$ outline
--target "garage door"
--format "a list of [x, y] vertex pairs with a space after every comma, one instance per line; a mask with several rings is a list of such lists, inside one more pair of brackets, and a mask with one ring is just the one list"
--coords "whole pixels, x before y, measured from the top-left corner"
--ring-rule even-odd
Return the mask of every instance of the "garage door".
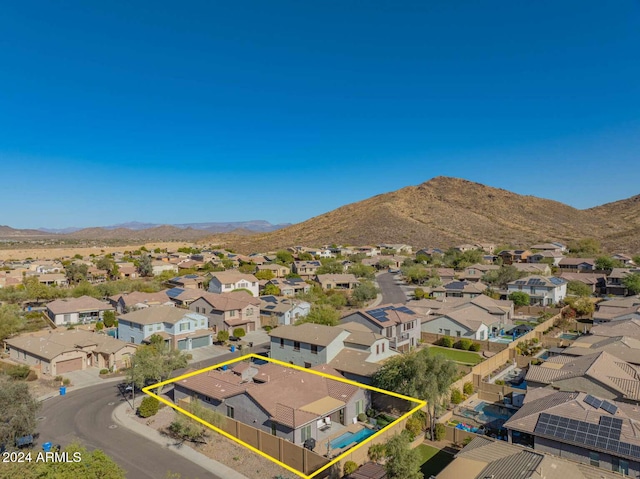
[[56, 373], [57, 375], [73, 371], [82, 369], [82, 364], [83, 358], [77, 358], [75, 359], [63, 361], [56, 362]]
[[187, 346], [187, 340], [185, 339], [181, 340], [179, 340], [177, 344], [178, 348], [178, 350], [185, 350]]
[[209, 340], [209, 336], [203, 336], [205, 337], [200, 337], [192, 339], [192, 349], [193, 349], [201, 347], [208, 346], [210, 342]]

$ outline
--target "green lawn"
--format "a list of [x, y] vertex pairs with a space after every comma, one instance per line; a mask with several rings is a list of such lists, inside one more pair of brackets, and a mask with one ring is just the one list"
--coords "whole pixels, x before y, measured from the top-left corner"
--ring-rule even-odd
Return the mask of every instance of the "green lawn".
[[442, 471], [453, 459], [452, 455], [434, 447], [423, 444], [416, 448], [420, 455], [422, 464], [421, 469], [425, 479], [427, 479], [432, 475], [436, 475]]
[[445, 348], [437, 346], [430, 346], [428, 350], [432, 353], [440, 354], [453, 361], [459, 362], [461, 363], [474, 365], [479, 363], [483, 361], [483, 358], [478, 354], [474, 352], [463, 351], [451, 348]]

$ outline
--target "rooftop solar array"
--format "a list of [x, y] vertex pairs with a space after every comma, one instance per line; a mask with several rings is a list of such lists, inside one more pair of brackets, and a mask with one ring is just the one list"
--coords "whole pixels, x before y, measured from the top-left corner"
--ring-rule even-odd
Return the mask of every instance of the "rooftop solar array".
[[184, 292], [184, 289], [180, 288], [173, 288], [166, 291], [167, 296], [171, 298], [175, 298], [179, 296], [180, 294]]
[[562, 278], [556, 277], [552, 277], [548, 279], [550, 280], [549, 281], [556, 285], [560, 285], [565, 283], [565, 280]]
[[187, 274], [189, 275], [185, 275], [184, 278], [193, 279], [199, 278], [198, 277], [198, 275], [194, 274]]
[[416, 314], [415, 312], [408, 308], [404, 306], [397, 308], [394, 309], [397, 311], [402, 312], [406, 314], [412, 315]]
[[594, 397], [590, 395], [588, 395], [584, 398], [584, 402], [589, 405], [597, 409], [598, 408], [602, 405], [603, 401]]
[[374, 309], [366, 311], [372, 317], [380, 322], [385, 322], [390, 320], [387, 315], [387, 311], [396, 311], [411, 315], [416, 313], [405, 306], [398, 307], [390, 306], [386, 306], [388, 307]]
[[558, 439], [564, 442], [569, 442], [597, 449], [636, 460], [640, 459], [640, 446], [620, 441], [623, 419], [606, 416], [601, 417], [599, 425], [546, 413], [541, 413], [533, 433]]

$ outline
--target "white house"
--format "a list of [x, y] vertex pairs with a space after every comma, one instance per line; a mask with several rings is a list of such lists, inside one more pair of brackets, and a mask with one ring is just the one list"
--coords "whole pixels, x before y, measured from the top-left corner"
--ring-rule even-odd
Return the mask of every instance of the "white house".
[[244, 274], [237, 271], [225, 271], [223, 272], [217, 272], [213, 274], [209, 283], [209, 287], [208, 291], [214, 293], [226, 293], [241, 289], [246, 289], [255, 297], [259, 297], [259, 287], [258, 280], [253, 274]]
[[114, 311], [114, 308], [109, 304], [88, 296], [82, 296], [78, 298], [68, 298], [55, 300], [47, 304], [47, 315], [57, 326], [71, 324], [94, 322], [102, 319], [103, 315], [105, 311]]
[[121, 340], [137, 344], [148, 342], [148, 338], [154, 335], [160, 335], [168, 346], [182, 350], [190, 350], [212, 344], [212, 332], [208, 326], [208, 317], [188, 310], [171, 306], [155, 306], [150, 308], [143, 309], [122, 315], [118, 319], [118, 336]]
[[508, 293], [519, 292], [523, 292], [529, 295], [531, 299], [531, 305], [547, 306], [559, 303], [566, 297], [567, 291], [567, 280], [557, 277], [548, 277], [533, 275], [524, 278], [509, 282], [507, 286]]
[[456, 338], [478, 340], [484, 340], [488, 339], [490, 325], [496, 322], [496, 318], [490, 314], [475, 307], [468, 307], [453, 311], [450, 311], [443, 315], [427, 321], [422, 324], [421, 328], [422, 332], [450, 336]]
[[[303, 301], [279, 297], [270, 295], [260, 297], [261, 302], [260, 313], [263, 324], [268, 324], [272, 326], [277, 325], [289, 325], [294, 323], [299, 319], [308, 315], [310, 311], [311, 307], [310, 303]], [[269, 324], [272, 322], [276, 324]]]

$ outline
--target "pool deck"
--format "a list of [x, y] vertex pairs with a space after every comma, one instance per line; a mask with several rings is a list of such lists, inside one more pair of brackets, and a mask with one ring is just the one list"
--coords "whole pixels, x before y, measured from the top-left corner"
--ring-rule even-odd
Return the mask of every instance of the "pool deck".
[[[338, 431], [334, 434], [323, 438], [321, 442], [317, 443], [314, 452], [319, 454], [326, 455], [327, 453], [327, 441], [331, 441], [344, 434], [348, 432], [355, 433], [361, 430], [367, 428], [360, 423], [355, 424], [351, 424], [344, 426]], [[356, 444], [352, 443], [346, 447], [341, 449], [331, 449], [329, 454], [333, 457], [354, 446]]]

